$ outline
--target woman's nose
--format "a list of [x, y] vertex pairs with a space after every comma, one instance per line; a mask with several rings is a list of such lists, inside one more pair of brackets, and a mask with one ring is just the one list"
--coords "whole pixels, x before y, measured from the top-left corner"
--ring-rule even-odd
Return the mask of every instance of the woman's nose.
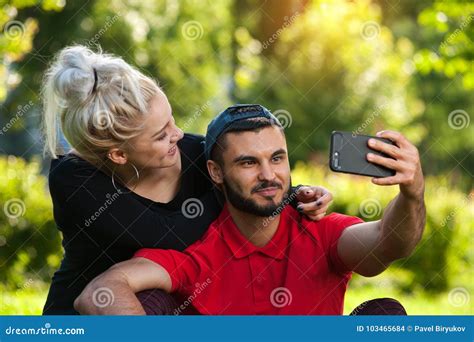
[[182, 139], [184, 135], [184, 133], [179, 127], [175, 126], [175, 130], [173, 135], [172, 137], [172, 141], [174, 142]]

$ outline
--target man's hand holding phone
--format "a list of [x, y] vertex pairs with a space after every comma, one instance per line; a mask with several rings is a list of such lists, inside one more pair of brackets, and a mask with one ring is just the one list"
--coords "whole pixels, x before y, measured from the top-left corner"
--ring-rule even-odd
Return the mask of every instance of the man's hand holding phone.
[[400, 133], [389, 130], [377, 132], [376, 136], [380, 138], [385, 138], [390, 140], [395, 144], [389, 144], [377, 139], [368, 139], [368, 146], [372, 149], [383, 153], [391, 158], [385, 157], [371, 153], [367, 153], [367, 160], [372, 163], [394, 170], [396, 175], [380, 178], [372, 178], [373, 183], [379, 185], [392, 185], [399, 184], [401, 193], [409, 199], [418, 199], [423, 196], [424, 188], [424, 182], [418, 149]]
[[401, 133], [387, 130], [376, 133], [375, 137], [371, 136], [351, 134], [344, 132], [333, 132], [331, 143], [330, 168], [337, 172], [343, 172], [374, 177], [371, 182], [378, 185], [399, 185], [400, 191], [397, 195], [384, 209], [381, 219], [356, 224], [346, 228], [339, 239], [338, 244], [338, 252], [341, 259], [348, 268], [364, 276], [373, 276], [382, 272], [395, 260], [410, 256], [422, 237], [426, 220], [426, 210], [424, 202], [424, 183], [418, 150]]

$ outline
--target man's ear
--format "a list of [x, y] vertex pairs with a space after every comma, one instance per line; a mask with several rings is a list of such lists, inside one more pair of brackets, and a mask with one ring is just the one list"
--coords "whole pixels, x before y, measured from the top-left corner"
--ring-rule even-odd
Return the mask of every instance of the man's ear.
[[126, 164], [127, 162], [127, 157], [126, 153], [122, 150], [117, 148], [114, 148], [110, 150], [109, 151], [107, 154], [108, 159], [117, 164], [122, 165]]
[[224, 177], [223, 176], [223, 171], [220, 166], [219, 164], [212, 160], [207, 160], [207, 165], [208, 171], [214, 183], [218, 184], [223, 184]]

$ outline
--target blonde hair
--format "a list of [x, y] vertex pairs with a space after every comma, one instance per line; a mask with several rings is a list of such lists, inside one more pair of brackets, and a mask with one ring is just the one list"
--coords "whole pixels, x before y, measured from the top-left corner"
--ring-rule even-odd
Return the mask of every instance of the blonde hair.
[[43, 130], [45, 138], [45, 152], [50, 154], [53, 158], [57, 158], [57, 154], [62, 152], [58, 145], [59, 126], [70, 145], [89, 161], [98, 164], [105, 161], [107, 153], [111, 148], [119, 146], [129, 139], [139, 135], [151, 99], [160, 89], [157, 83], [128, 64], [121, 58], [99, 52], [96, 53], [86, 47], [78, 45], [64, 48], [59, 53], [45, 74], [42, 92], [44, 109], [43, 116]]

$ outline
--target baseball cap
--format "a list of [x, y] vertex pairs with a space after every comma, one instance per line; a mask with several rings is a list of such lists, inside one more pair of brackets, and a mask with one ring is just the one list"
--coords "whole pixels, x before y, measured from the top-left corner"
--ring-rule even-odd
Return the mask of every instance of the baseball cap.
[[221, 135], [226, 132], [231, 125], [234, 122], [251, 118], [266, 118], [275, 123], [275, 125], [282, 127], [282, 126], [278, 119], [266, 108], [258, 104], [236, 104], [226, 109], [215, 117], [208, 125], [205, 140], [205, 155], [207, 160], [209, 160], [211, 156], [211, 151], [219, 137]]

